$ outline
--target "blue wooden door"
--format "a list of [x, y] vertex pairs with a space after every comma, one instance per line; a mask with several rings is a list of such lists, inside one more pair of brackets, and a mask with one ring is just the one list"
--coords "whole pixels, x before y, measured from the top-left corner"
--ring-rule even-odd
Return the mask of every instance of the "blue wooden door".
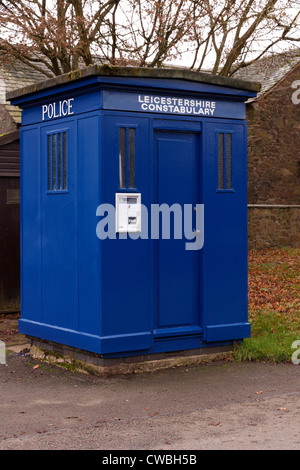
[[78, 314], [78, 271], [77, 238], [77, 192], [76, 165], [77, 157], [75, 143], [75, 131], [73, 122], [66, 122], [46, 127], [42, 129], [41, 195], [41, 234], [42, 254], [41, 265], [42, 287], [42, 322], [54, 325], [76, 329]]
[[[200, 294], [199, 281], [200, 268], [199, 264], [200, 254], [199, 250], [186, 250], [185, 229], [195, 230], [196, 206], [200, 201], [200, 191], [199, 184], [200, 178], [199, 169], [200, 165], [199, 158], [198, 133], [189, 132], [167, 131], [156, 131], [154, 138], [154, 147], [156, 170], [156, 191], [157, 201], [160, 207], [166, 203], [165, 210], [170, 209], [170, 234], [163, 225], [168, 223], [167, 213], [161, 215], [159, 229], [160, 231], [156, 246], [156, 298], [157, 312], [155, 324], [158, 332], [176, 330], [181, 329], [183, 333], [200, 325], [199, 298]], [[189, 205], [193, 216], [193, 227], [184, 227], [184, 213], [185, 205]], [[180, 227], [182, 236], [180, 239]], [[178, 220], [181, 214], [181, 221]]]

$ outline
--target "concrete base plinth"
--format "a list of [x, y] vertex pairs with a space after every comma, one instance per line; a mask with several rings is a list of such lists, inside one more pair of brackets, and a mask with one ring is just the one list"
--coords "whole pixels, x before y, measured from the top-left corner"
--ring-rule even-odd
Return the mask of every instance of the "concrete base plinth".
[[126, 357], [108, 358], [92, 353], [67, 346], [47, 341], [34, 338], [29, 338], [30, 342], [30, 354], [36, 359], [64, 366], [72, 370], [96, 375], [105, 376], [131, 374], [149, 372], [175, 367], [196, 365], [202, 363], [225, 359], [232, 350], [232, 346], [224, 346], [181, 351], [177, 351], [166, 353], [143, 355]]

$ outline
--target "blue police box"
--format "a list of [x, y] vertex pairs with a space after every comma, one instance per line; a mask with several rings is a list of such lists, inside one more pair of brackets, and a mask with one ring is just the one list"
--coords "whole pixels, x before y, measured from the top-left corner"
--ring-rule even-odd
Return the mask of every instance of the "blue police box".
[[247, 146], [245, 102], [259, 92], [259, 84], [181, 69], [160, 69], [100, 66], [96, 65], [9, 93], [7, 98], [22, 109], [21, 146], [21, 313], [19, 331], [30, 337], [65, 345], [109, 358], [192, 350], [215, 346], [229, 345], [250, 335], [247, 308]]

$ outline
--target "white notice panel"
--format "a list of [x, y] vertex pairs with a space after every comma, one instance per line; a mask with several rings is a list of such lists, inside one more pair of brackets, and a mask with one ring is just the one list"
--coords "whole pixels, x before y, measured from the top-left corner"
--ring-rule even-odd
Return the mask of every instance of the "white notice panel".
[[141, 232], [141, 194], [133, 193], [116, 193], [116, 233], [133, 232]]

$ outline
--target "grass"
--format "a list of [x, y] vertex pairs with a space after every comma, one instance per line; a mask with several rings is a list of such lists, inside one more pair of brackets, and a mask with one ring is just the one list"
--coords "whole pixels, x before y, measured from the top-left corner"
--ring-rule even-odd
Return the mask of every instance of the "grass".
[[235, 346], [232, 357], [236, 360], [283, 362], [292, 362], [292, 354], [297, 350], [292, 348], [293, 341], [300, 340], [300, 248], [283, 247], [279, 248], [260, 250], [253, 250], [249, 252], [249, 293], [248, 297], [249, 311], [249, 321], [251, 325], [251, 338], [245, 339], [243, 343]]

